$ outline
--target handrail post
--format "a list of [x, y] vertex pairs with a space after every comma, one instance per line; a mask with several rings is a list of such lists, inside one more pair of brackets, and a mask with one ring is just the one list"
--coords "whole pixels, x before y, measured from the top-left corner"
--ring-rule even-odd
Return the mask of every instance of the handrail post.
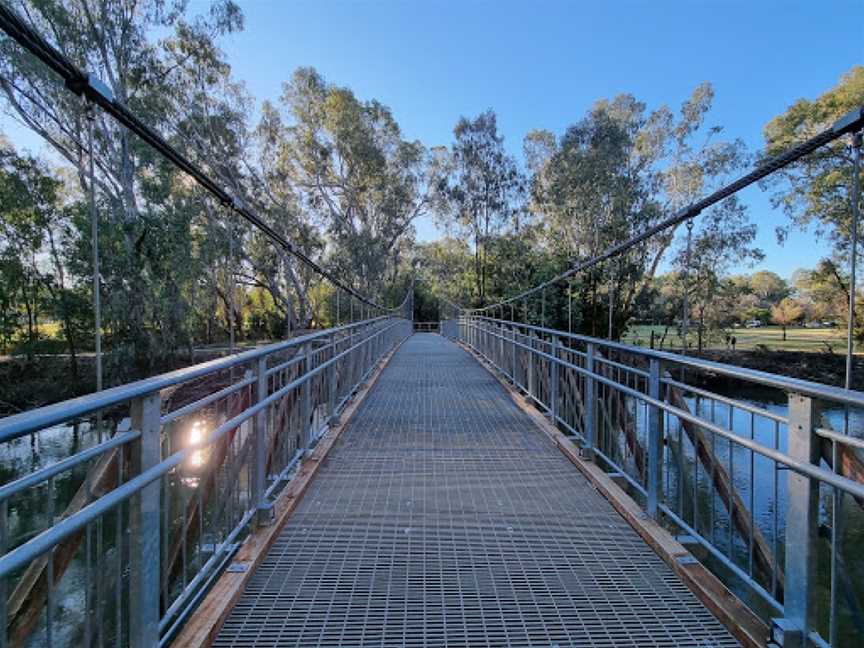
[[338, 399], [338, 391], [337, 370], [338, 360], [335, 359], [338, 354], [337, 339], [337, 334], [334, 332], [331, 337], [330, 342], [332, 351], [330, 355], [331, 363], [328, 370], [329, 402], [329, 423], [332, 425], [338, 421], [336, 410]]
[[596, 382], [593, 377], [595, 369], [595, 344], [589, 341], [586, 347], [585, 366], [586, 372], [585, 379], [585, 391], [583, 404], [584, 412], [584, 445], [582, 449], [582, 454], [585, 459], [592, 460], [596, 441]]
[[[785, 539], [785, 561], [784, 618], [772, 620], [772, 639], [785, 648], [804, 648], [807, 644], [815, 607], [815, 594], [819, 504], [819, 482], [788, 469], [787, 474], [787, 521]], [[819, 441], [812, 432], [818, 420], [818, 410], [813, 398], [790, 392], [788, 399], [788, 453], [791, 458], [819, 466]]]
[[551, 354], [553, 359], [549, 361], [550, 373], [550, 385], [549, 389], [550, 409], [551, 423], [557, 427], [558, 415], [558, 398], [559, 376], [559, 366], [557, 362], [558, 355], [559, 341], [557, 335], [551, 335]]
[[534, 342], [534, 335], [533, 331], [529, 330], [528, 339], [529, 350], [528, 351], [528, 365], [527, 372], [528, 374], [527, 379], [528, 395], [533, 398], [535, 389], [535, 366], [534, 351], [535, 347]]
[[374, 363], [374, 356], [375, 328], [375, 324], [371, 324], [367, 327], [366, 350], [367, 348], [366, 356], [367, 360], [364, 375], [371, 370]]
[[303, 355], [303, 375], [306, 377], [300, 387], [300, 401], [301, 437], [304, 444], [304, 454], [309, 452], [312, 444], [312, 427], [311, 418], [312, 414], [311, 409], [311, 378], [309, 374], [312, 369], [312, 344], [307, 342], [300, 348]]
[[498, 351], [499, 349], [498, 359], [499, 367], [502, 373], [506, 374], [505, 363], [504, 329], [503, 322], [500, 320], [496, 322], [496, 327], [498, 336]]
[[356, 351], [354, 348], [354, 329], [352, 326], [349, 330], [349, 339], [347, 349], [346, 361], [347, 369], [346, 374], [349, 386], [348, 393], [350, 394], [356, 381], [355, 380], [355, 361]]
[[[160, 596], [160, 537], [161, 533], [160, 510], [160, 480], [155, 480], [143, 488], [130, 502], [130, 527], [129, 532], [130, 554], [129, 633], [130, 645], [136, 648], [152, 648], [158, 645], [159, 638]], [[161, 459], [161, 399], [158, 391], [131, 401], [131, 427], [141, 433], [140, 438], [131, 445], [133, 474], [139, 474], [159, 463]]]
[[[659, 503], [662, 498], [662, 466], [663, 452], [662, 411], [659, 406], [652, 404], [647, 404], [647, 462], [647, 511], [652, 518], [657, 519], [659, 515]], [[649, 367], [648, 396], [656, 401], [661, 400], [661, 364], [659, 360], [651, 357]]]
[[[266, 459], [267, 441], [266, 437], [267, 427], [267, 408], [265, 407], [254, 416], [252, 420], [254, 445], [254, 463], [252, 497], [256, 511], [256, 523], [260, 526], [265, 526], [271, 522], [272, 509], [266, 501]], [[255, 364], [255, 398], [256, 404], [262, 402], [267, 396], [267, 356], [261, 356]]]
[[512, 333], [511, 352], [511, 378], [514, 385], [519, 385], [516, 377], [516, 342], [517, 332], [515, 322], [511, 328]]

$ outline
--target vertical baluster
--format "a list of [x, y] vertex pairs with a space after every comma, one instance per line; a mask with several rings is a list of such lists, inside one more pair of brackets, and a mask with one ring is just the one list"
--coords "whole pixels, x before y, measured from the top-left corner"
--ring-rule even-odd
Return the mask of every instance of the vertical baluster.
[[103, 518], [101, 516], [96, 519], [96, 536], [95, 559], [95, 596], [94, 601], [96, 621], [97, 637], [97, 645], [102, 646], [104, 643], [104, 637], [102, 584], [103, 564], [102, 566], [103, 554]]
[[[732, 496], [735, 488], [734, 475], [734, 445], [732, 439], [727, 439], [728, 457], [728, 466], [730, 485], [729, 491], [727, 494], [728, 534], [727, 540], [728, 544], [727, 557], [732, 558], [734, 536], [733, 527], [733, 503]], [[734, 409], [731, 404], [727, 406], [729, 411], [728, 426], [728, 431], [733, 432], [733, 419]]]
[[[678, 515], [684, 521], [684, 503], [683, 499], [684, 495], [685, 471], [686, 464], [685, 455], [685, 451], [683, 443], [683, 423], [680, 418], [675, 418], [678, 435], [677, 439], [678, 447], [678, 482], [677, 486], [678, 496]], [[694, 459], [696, 459], [695, 452], [695, 444], [694, 447]], [[672, 388], [670, 385], [667, 390]]]
[[[196, 571], [200, 573], [203, 563], [203, 559], [202, 555], [203, 551], [202, 543], [204, 535], [204, 514], [202, 488], [204, 482], [207, 478], [206, 474], [202, 474], [196, 486], [197, 507], [198, 513], [198, 526], [196, 548]], [[207, 469], [205, 466], [205, 473]]]
[[550, 380], [549, 394], [551, 422], [557, 427], [558, 415], [558, 398], [559, 376], [559, 366], [557, 362], [558, 352], [558, 337], [553, 335], [551, 339], [551, 355], [553, 359], [549, 361], [550, 373]]
[[[829, 632], [829, 641], [833, 647], [838, 645], [838, 622], [837, 615], [839, 596], [837, 590], [839, 586], [839, 553], [841, 549], [840, 545], [842, 538], [842, 505], [843, 491], [836, 487], [832, 489], [831, 520], [830, 567]], [[831, 441], [832, 471], [838, 474], [842, 474], [841, 461], [838, 443], [835, 439]], [[846, 429], [848, 434], [848, 427], [849, 409], [847, 404], [845, 409]]]
[[300, 398], [301, 438], [304, 445], [304, 452], [308, 452], [312, 444], [312, 427], [310, 422], [311, 414], [311, 375], [313, 358], [312, 354], [313, 352], [311, 343], [306, 342], [302, 347], [301, 352], [303, 356], [303, 375], [306, 378], [300, 387]]
[[[7, 648], [7, 629], [8, 623], [7, 600], [7, 578], [4, 576], [0, 576], [0, 648]], [[0, 501], [0, 556], [5, 555], [8, 547], [7, 528], [8, 502], [5, 498]]]
[[[267, 419], [269, 407], [265, 407], [252, 418], [254, 446], [253, 475], [251, 498], [252, 496], [252, 505], [256, 510], [256, 521], [259, 526], [264, 526], [270, 523], [272, 510], [268, 505], [265, 495], [266, 487]], [[260, 403], [267, 398], [267, 358], [264, 356], [257, 359], [254, 371], [256, 380], [255, 385], [255, 402]]]
[[54, 590], [54, 566], [55, 546], [48, 550], [46, 570], [47, 591], [46, 614], [46, 644], [47, 648], [53, 647], [53, 629], [55, 601]]
[[[716, 504], [715, 473], [717, 460], [716, 445], [716, 433], [712, 431], [711, 434], [711, 458], [712, 456], [709, 486], [710, 502], [710, 516], [711, 538], [711, 544], [716, 546]], [[711, 414], [710, 419], [712, 425], [715, 421], [715, 402], [712, 398], [710, 401], [710, 410]]]
[[[699, 441], [694, 438], [694, 471], [693, 494], [693, 528], [698, 532], [698, 497], [699, 475]], [[700, 402], [698, 394], [694, 396], [694, 411], [696, 416], [700, 416]], [[683, 367], [681, 371], [683, 372]]]
[[[755, 452], [750, 449], [749, 476], [748, 486], [749, 490], [749, 527], [750, 529], [748, 547], [748, 574], [753, 577], [754, 547], [755, 528], [754, 524], [755, 520]], [[755, 414], [750, 411], [750, 441], [755, 440]]]
[[[665, 486], [664, 498], [670, 502], [672, 499], [672, 485], [671, 481], [672, 467], [672, 455], [670, 446], [665, 453], [665, 464], [664, 468]], [[661, 433], [665, 439], [669, 439], [671, 444], [671, 433], [669, 419], [668, 415], [662, 410], [660, 411], [661, 421]]]
[[[165, 476], [161, 491], [162, 503], [162, 555], [166, 562], [163, 566], [161, 575], [162, 601], [168, 601], [168, 584], [169, 575], [167, 567], [167, 558], [170, 554], [170, 548], [169, 544], [172, 536], [172, 521], [170, 513], [171, 509], [170, 495], [171, 493], [171, 472]], [[165, 456], [169, 456], [172, 452], [170, 428], [166, 438]], [[118, 460], [122, 461], [122, 457], [118, 456]]]
[[[117, 504], [116, 517], [115, 540], [116, 567], [114, 588], [115, 612], [115, 646], [122, 646], [122, 572], [123, 568], [122, 551], [123, 546], [122, 539], [122, 528], [123, 502]], [[117, 463], [117, 482], [118, 486], [123, 483], [123, 459], [124, 447], [120, 446], [116, 451]], [[157, 562], [156, 568], [161, 582], [161, 571], [160, 566]], [[166, 551], [164, 558], [168, 555]]]
[[593, 452], [596, 446], [596, 436], [597, 384], [594, 378], [595, 370], [595, 355], [596, 351], [594, 343], [588, 342], [586, 348], [585, 365], [586, 373], [585, 377], [584, 412], [584, 430], [585, 444], [582, 452], [588, 460], [593, 459]]
[[331, 362], [327, 371], [329, 390], [329, 422], [332, 426], [337, 422], [336, 409], [338, 401], [337, 394], [338, 385], [337, 382], [337, 367], [338, 361], [335, 359], [337, 355], [337, 342], [336, 333], [333, 333], [330, 338], [330, 347], [331, 351], [330, 356]]
[[[647, 454], [648, 468], [647, 473], [647, 504], [648, 514], [654, 518], [658, 518], [658, 509], [662, 494], [662, 463], [663, 445], [661, 421], [661, 409], [651, 402], [648, 406], [647, 415], [647, 441], [648, 445]], [[648, 396], [659, 402], [661, 395], [661, 365], [659, 360], [655, 358], [650, 359], [649, 373]]]
[[517, 368], [516, 364], [516, 353], [517, 349], [516, 344], [516, 326], [514, 322], [511, 331], [511, 351], [510, 355], [511, 365], [511, 378], [514, 384], [514, 385], [518, 385], [517, 377], [516, 372]]
[[[92, 557], [92, 523], [86, 525], [85, 530], [84, 550], [85, 554], [85, 587], [84, 596], [85, 600], [84, 605], [84, 644], [85, 648], [89, 648], [93, 644], [92, 633], [92, 619], [91, 615], [92, 605], [93, 570]], [[0, 591], [0, 605], [5, 604], [5, 598]], [[5, 636], [5, 624], [0, 630], [0, 636]], [[0, 616], [0, 623], [6, 617]], [[5, 648], [1, 641], [0, 648]], [[89, 469], [87, 478], [89, 481]], [[88, 498], [89, 496], [89, 485], [88, 487]]]
[[501, 371], [506, 375], [505, 353], [504, 348], [505, 348], [503, 318], [503, 311], [501, 317], [496, 324], [496, 334], [498, 337], [498, 365]]

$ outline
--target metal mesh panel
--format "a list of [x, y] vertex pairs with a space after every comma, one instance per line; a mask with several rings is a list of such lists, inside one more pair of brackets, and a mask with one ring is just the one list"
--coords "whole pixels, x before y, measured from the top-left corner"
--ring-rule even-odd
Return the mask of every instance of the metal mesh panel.
[[391, 362], [345, 432], [220, 632], [215, 646], [702, 646], [736, 646], [735, 640], [507, 396], [503, 389], [468, 355], [440, 336], [418, 334], [408, 340]]

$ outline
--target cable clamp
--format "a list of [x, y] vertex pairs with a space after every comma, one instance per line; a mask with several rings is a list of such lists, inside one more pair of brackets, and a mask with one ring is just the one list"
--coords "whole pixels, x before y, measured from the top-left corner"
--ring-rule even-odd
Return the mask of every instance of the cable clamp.
[[114, 103], [115, 99], [112, 91], [109, 86], [98, 77], [91, 73], [85, 73], [82, 77], [67, 79], [65, 83], [66, 87], [79, 96], [83, 95], [92, 101], [100, 98], [109, 103]]

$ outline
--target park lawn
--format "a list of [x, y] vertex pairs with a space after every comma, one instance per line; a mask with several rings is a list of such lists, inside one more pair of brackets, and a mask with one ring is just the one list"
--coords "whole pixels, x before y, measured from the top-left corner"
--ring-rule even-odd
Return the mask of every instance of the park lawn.
[[[827, 350], [826, 343], [836, 352], [842, 353], [845, 348], [845, 329], [840, 327], [830, 328], [787, 327], [787, 340], [782, 340], [782, 328], [776, 325], [752, 329], [742, 328], [729, 329], [729, 334], [736, 338], [736, 349], [745, 350], [752, 350], [758, 345], [763, 345], [772, 350], [801, 351], [810, 351], [814, 352]], [[648, 347], [650, 340], [650, 332], [653, 328], [659, 346], [659, 338], [663, 333], [665, 327], [661, 325], [637, 325], [629, 328], [622, 341], [629, 343], [637, 343]], [[669, 327], [664, 348], [670, 350], [682, 347], [674, 327]], [[725, 349], [725, 342], [715, 334], [706, 344], [706, 348]], [[693, 349], [696, 345], [696, 333], [692, 329], [688, 335]]]

